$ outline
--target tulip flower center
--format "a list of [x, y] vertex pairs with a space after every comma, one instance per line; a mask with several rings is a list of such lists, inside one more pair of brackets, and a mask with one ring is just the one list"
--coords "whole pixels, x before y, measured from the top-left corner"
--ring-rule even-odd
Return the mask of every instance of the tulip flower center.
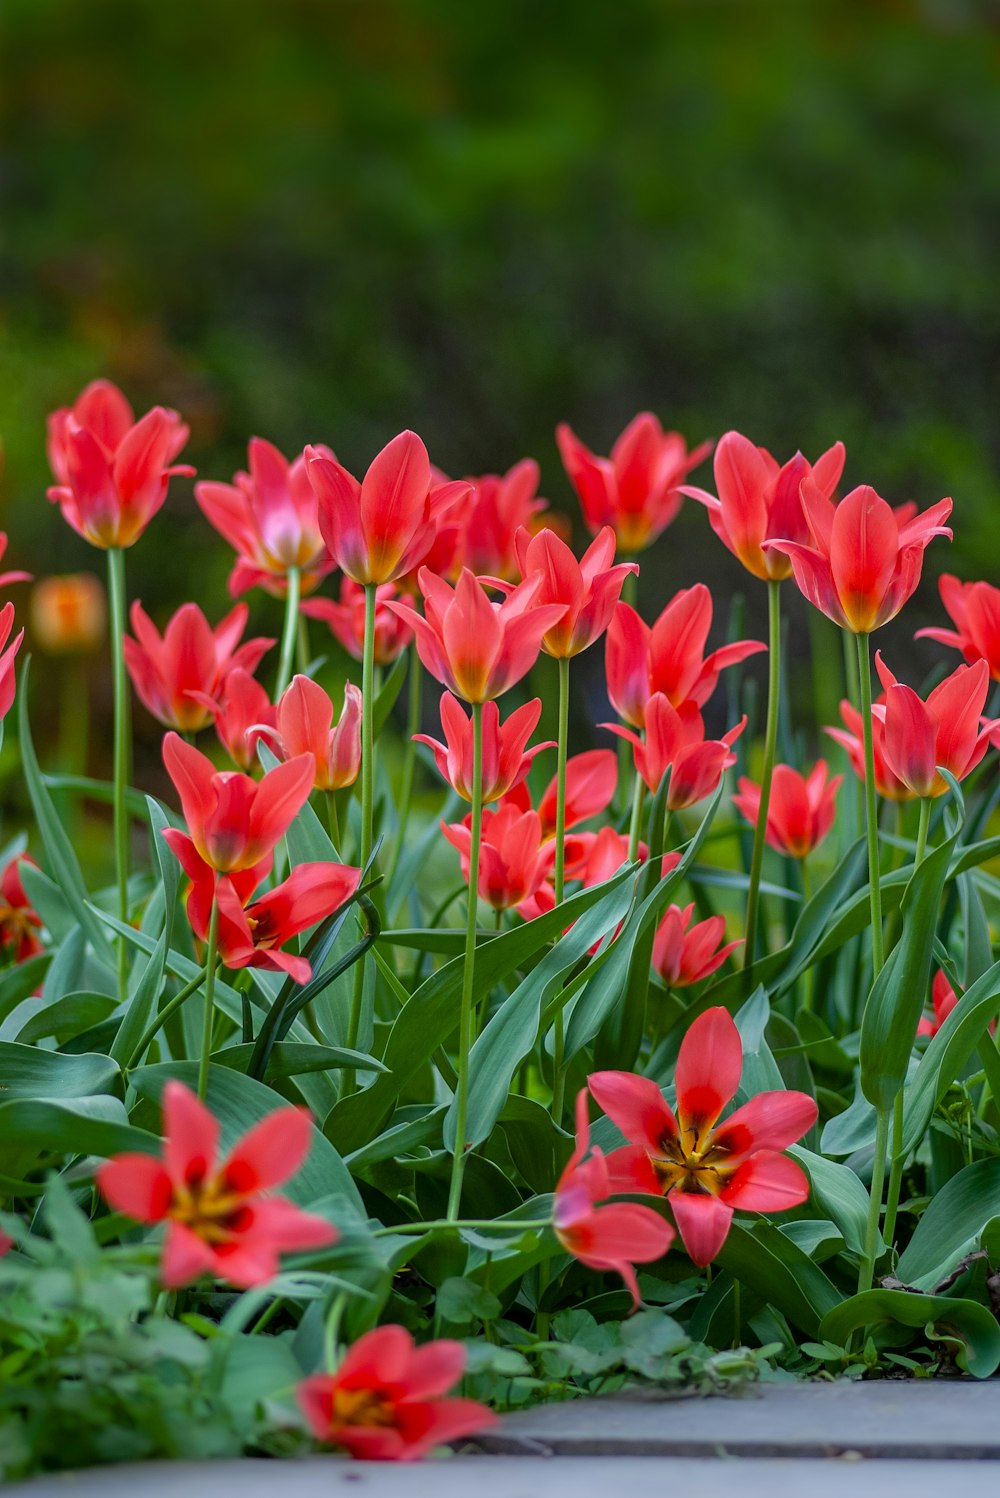
[[37, 918], [26, 908], [19, 908], [6, 904], [0, 904], [0, 948], [17, 946], [35, 935], [38, 924]]
[[685, 1123], [677, 1136], [664, 1136], [661, 1140], [661, 1155], [649, 1154], [650, 1162], [664, 1195], [673, 1190], [706, 1192], [717, 1196], [735, 1167], [726, 1164], [731, 1151], [713, 1144], [713, 1130], [701, 1130], [697, 1125]]
[[233, 1234], [246, 1227], [250, 1218], [250, 1210], [245, 1203], [245, 1195], [223, 1171], [210, 1176], [201, 1175], [196, 1165], [189, 1171], [183, 1184], [176, 1185], [168, 1215], [172, 1220], [182, 1223], [205, 1242], [216, 1245], [228, 1243]]
[[333, 1392], [332, 1425], [337, 1426], [393, 1427], [396, 1423], [394, 1409], [390, 1400], [379, 1391], [367, 1388], [346, 1389], [340, 1388]]

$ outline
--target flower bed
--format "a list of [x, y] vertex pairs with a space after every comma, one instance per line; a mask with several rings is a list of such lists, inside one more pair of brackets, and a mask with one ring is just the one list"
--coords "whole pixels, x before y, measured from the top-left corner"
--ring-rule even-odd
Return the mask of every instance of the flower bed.
[[[159, 632], [136, 600], [127, 618], [126, 556], [157, 529], [188, 433], [177, 414], [156, 408], [138, 421], [116, 388], [98, 381], [50, 421], [51, 497], [86, 542], [107, 552], [115, 715], [112, 783], [45, 776], [32, 739], [25, 658], [15, 717], [35, 828], [5, 850], [0, 915], [0, 1454], [4, 1475], [149, 1457], [295, 1453], [319, 1443], [362, 1458], [411, 1459], [491, 1426], [500, 1410], [638, 1383], [719, 1391], [778, 1369], [810, 1373], [996, 1372], [1000, 1065], [992, 1032], [1000, 995], [989, 921], [997, 898], [993, 721], [983, 716], [996, 664], [993, 587], [941, 580], [954, 629], [924, 632], [965, 659], [922, 696], [874, 656], [882, 691], [873, 703], [870, 636], [903, 610], [952, 503], [894, 509], [865, 485], [836, 500], [845, 451], [780, 464], [734, 432], [714, 449], [714, 493], [687, 483], [707, 454], [640, 415], [603, 459], [562, 427], [558, 444], [593, 538], [580, 561], [538, 494], [538, 466], [456, 483], [441, 476], [413, 432], [389, 442], [359, 482], [322, 446], [292, 461], [258, 438], [234, 483], [198, 482], [200, 509], [236, 554], [230, 592], [265, 591], [282, 601], [281, 640], [244, 639], [250, 612], [242, 601], [215, 627], [189, 602]], [[733, 639], [706, 653], [714, 617], [709, 591], [695, 582], [646, 623], [634, 607], [635, 560], [669, 524], [685, 494], [705, 505], [712, 528], [769, 596], [770, 642]], [[847, 688], [837, 740], [850, 770], [780, 762], [782, 611], [800, 605], [795, 588], [842, 632]], [[616, 743], [569, 754], [573, 659], [603, 640]], [[38, 648], [74, 648], [100, 614], [93, 584], [67, 579], [36, 596]], [[73, 794], [111, 802], [115, 880], [106, 890], [82, 869], [64, 821]], [[162, 726], [167, 802], [130, 787], [130, 684]], [[22, 637], [10, 602], [0, 612], [0, 711], [11, 713]], [[768, 649], [768, 696], [760, 724], [740, 714], [742, 663]], [[536, 742], [544, 702], [525, 688], [544, 655], [555, 660], [554, 741]], [[361, 684], [344, 681], [343, 654], [360, 664]], [[399, 698], [408, 699], [405, 734], [392, 728]], [[332, 638], [314, 659], [316, 621]]]

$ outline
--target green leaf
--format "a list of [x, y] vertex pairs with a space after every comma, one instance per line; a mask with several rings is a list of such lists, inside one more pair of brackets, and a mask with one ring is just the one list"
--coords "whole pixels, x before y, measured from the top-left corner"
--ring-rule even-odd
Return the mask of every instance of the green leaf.
[[996, 963], [964, 993], [937, 1033], [932, 1038], [919, 1062], [913, 1079], [907, 1090], [903, 1145], [905, 1154], [916, 1148], [922, 1139], [936, 1105], [963, 1068], [1000, 1008], [1000, 963]]
[[0, 1094], [5, 1102], [14, 1098], [48, 1098], [63, 1099], [89, 1096], [112, 1091], [119, 1079], [119, 1068], [112, 1058], [96, 1053], [71, 1055], [45, 1050], [13, 1042], [0, 1041]]
[[912, 876], [902, 902], [903, 933], [874, 984], [863, 1013], [859, 1049], [860, 1077], [863, 1094], [879, 1109], [888, 1110], [904, 1085], [918, 1025], [929, 986], [938, 912], [954, 844], [953, 837], [928, 856]]
[[16, 1038], [18, 1043], [30, 1044], [44, 1038], [54, 1038], [58, 1044], [62, 1044], [101, 1022], [116, 1008], [116, 1000], [108, 995], [82, 992], [68, 994], [36, 1011], [22, 1027]]
[[398, 697], [408, 672], [408, 652], [403, 652], [397, 659], [391, 671], [385, 680], [375, 699], [372, 713], [373, 723], [373, 732], [376, 737], [381, 732]]
[[0, 1103], [0, 1160], [8, 1161], [8, 1143], [12, 1154], [31, 1160], [41, 1152], [63, 1155], [90, 1155], [107, 1156], [128, 1151], [159, 1153], [160, 1141], [156, 1136], [130, 1125], [124, 1105], [118, 1098], [99, 1095], [62, 1101], [54, 1099], [14, 1099]]
[[848, 1299], [825, 1316], [819, 1330], [819, 1337], [845, 1347], [856, 1330], [887, 1322], [915, 1329], [932, 1328], [960, 1345], [955, 1359], [961, 1367], [977, 1378], [989, 1377], [1000, 1365], [1000, 1326], [990, 1311], [976, 1302], [940, 1295], [927, 1295], [896, 1290], [874, 1289]]
[[[209, 1068], [206, 1102], [221, 1124], [223, 1149], [229, 1149], [238, 1138], [256, 1123], [286, 1103], [268, 1087], [244, 1074], [212, 1064]], [[282, 1186], [282, 1194], [305, 1207], [332, 1195], [339, 1196], [364, 1218], [363, 1205], [353, 1181], [338, 1153], [314, 1126], [310, 1152], [304, 1164], [288, 1184]], [[158, 1102], [165, 1083], [172, 1078], [182, 1081], [193, 1091], [197, 1082], [198, 1062], [188, 1061], [157, 1064], [141, 1068], [130, 1075], [130, 1082], [139, 1095]]]
[[773, 1305], [807, 1336], [816, 1337], [823, 1320], [843, 1299], [835, 1285], [799, 1246], [766, 1219], [757, 1219], [752, 1224], [733, 1221], [725, 1243], [716, 1260], [717, 1264]]
[[910, 1241], [900, 1258], [895, 1271], [901, 1281], [922, 1290], [932, 1290], [953, 1268], [963, 1256], [979, 1247], [981, 1236], [988, 1223], [1000, 1213], [1000, 1157], [974, 1161], [954, 1176], [936, 1193], [919, 1221]]
[[453, 1277], [445, 1280], [438, 1289], [435, 1305], [436, 1311], [444, 1321], [463, 1326], [476, 1320], [483, 1321], [493, 1320], [500, 1314], [501, 1303], [497, 1297], [473, 1281], [465, 1278]]
[[6, 1018], [22, 1002], [33, 995], [42, 983], [52, 960], [51, 954], [46, 952], [15, 966], [0, 974], [0, 1021]]
[[[307, 1043], [284, 1042], [274, 1045], [268, 1065], [265, 1080], [277, 1080], [314, 1072], [345, 1068], [356, 1071], [383, 1072], [387, 1070], [382, 1062], [365, 1053], [347, 1048], [325, 1046], [315, 1042]], [[244, 1043], [215, 1052], [211, 1059], [213, 1064], [239, 1071], [246, 1072], [255, 1048], [254, 1044]]]
[[793, 1145], [787, 1151], [803, 1168], [809, 1178], [813, 1198], [818, 1206], [836, 1225], [843, 1237], [847, 1248], [858, 1255], [863, 1252], [868, 1210], [868, 1194], [861, 1180], [848, 1166], [829, 1160], [798, 1145]]

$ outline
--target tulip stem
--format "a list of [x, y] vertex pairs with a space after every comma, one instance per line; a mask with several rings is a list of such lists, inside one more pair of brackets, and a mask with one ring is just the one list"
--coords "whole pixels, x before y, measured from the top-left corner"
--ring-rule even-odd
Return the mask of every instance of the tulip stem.
[[[559, 694], [557, 748], [557, 801], [556, 810], [554, 884], [555, 904], [560, 905], [564, 899], [565, 863], [566, 790], [569, 723], [570, 657], [559, 657], [558, 662]], [[558, 1126], [562, 1117], [565, 1087], [564, 1049], [565, 1045], [564, 1014], [561, 1007], [555, 1016], [553, 1028], [553, 1078], [551, 1108], [553, 1119]]]
[[278, 673], [275, 689], [275, 701], [283, 694], [291, 679], [293, 662], [298, 636], [299, 604], [300, 600], [300, 568], [292, 566], [288, 568], [284, 623], [281, 642]]
[[863, 1253], [859, 1270], [858, 1295], [872, 1288], [878, 1241], [890, 1117], [888, 1109], [880, 1108], [876, 1112], [876, 1133], [872, 1177]]
[[[894, 1100], [892, 1126], [891, 1160], [885, 1213], [884, 1236], [886, 1243], [891, 1245], [893, 1240], [901, 1190], [902, 1175], [904, 1162], [903, 1143], [904, 1119], [904, 1089], [900, 1089]], [[918, 831], [914, 863], [914, 871], [923, 862], [926, 852], [932, 800], [929, 796], [920, 799]]]
[[632, 807], [630, 825], [628, 851], [628, 862], [635, 862], [638, 856], [641, 834], [643, 806], [646, 786], [642, 776], [636, 771], [633, 787]]
[[147, 1026], [140, 1039], [136, 1044], [123, 1070], [127, 1073], [135, 1069], [138, 1065], [152, 1041], [166, 1022], [202, 985], [207, 975], [207, 970], [203, 968], [168, 1001], [156, 1014]]
[[749, 968], [755, 959], [760, 900], [760, 888], [772, 779], [776, 752], [780, 693], [781, 620], [780, 607], [780, 581], [768, 579], [769, 642], [768, 661], [768, 694], [765, 729], [764, 756], [761, 779], [759, 807], [754, 833], [746, 915], [746, 932], [743, 959], [743, 968]]
[[334, 848], [339, 854], [341, 850], [341, 843], [340, 830], [335, 791], [331, 789], [325, 793], [329, 835]]
[[877, 798], [875, 780], [874, 746], [869, 651], [867, 634], [856, 635], [859, 673], [859, 686], [865, 761], [865, 788], [873, 961], [874, 977], [878, 976], [884, 964], [884, 952], [881, 904]]
[[[128, 922], [129, 826], [125, 795], [127, 782], [130, 743], [129, 730], [129, 697], [123, 645], [126, 619], [126, 594], [124, 552], [121, 548], [109, 548], [108, 553], [109, 603], [110, 636], [113, 679], [114, 714], [114, 787], [113, 816], [119, 920]], [[124, 936], [118, 936], [117, 963], [119, 998], [123, 1001], [127, 995], [128, 973], [128, 945]]]
[[198, 1098], [203, 1101], [206, 1097], [214, 1018], [214, 996], [217, 961], [219, 910], [217, 901], [213, 898], [208, 934], [204, 983], [204, 1014], [202, 1042], [199, 1064], [197, 1091]]
[[[361, 788], [361, 841], [358, 863], [366, 870], [371, 854], [373, 835], [374, 765], [374, 663], [376, 608], [376, 584], [365, 584], [365, 619], [362, 666], [362, 723]], [[356, 1049], [361, 1025], [366, 964], [363, 958], [355, 964], [354, 983], [346, 1044], [349, 1049]], [[357, 1085], [353, 1069], [344, 1069], [342, 1087], [343, 1096], [352, 1093]]]
[[483, 711], [482, 703], [472, 703], [473, 736], [473, 773], [469, 863], [469, 887], [463, 982], [459, 1023], [459, 1048], [457, 1074], [455, 1139], [447, 1213], [449, 1223], [458, 1218], [466, 1157], [465, 1138], [468, 1108], [469, 1059], [471, 1050], [474, 1007], [474, 981], [477, 928], [479, 871], [482, 825]]
[[407, 734], [405, 745], [400, 794], [397, 839], [387, 882], [391, 886], [405, 843], [412, 802], [415, 773], [416, 749], [415, 735], [420, 731], [422, 718], [422, 667], [415, 650], [410, 655], [409, 676]]

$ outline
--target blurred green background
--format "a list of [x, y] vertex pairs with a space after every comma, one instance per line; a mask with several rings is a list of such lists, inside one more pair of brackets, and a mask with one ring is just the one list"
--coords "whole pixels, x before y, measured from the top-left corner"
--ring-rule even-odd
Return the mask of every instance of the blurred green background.
[[[495, 471], [530, 453], [543, 463], [543, 490], [558, 507], [576, 510], [552, 440], [561, 418], [601, 452], [638, 408], [649, 407], [694, 441], [735, 426], [784, 457], [847, 441], [847, 482], [870, 481], [892, 501], [955, 496], [956, 543], [933, 547], [927, 568], [1000, 579], [996, 412], [1000, 303], [995, 292], [1000, 203], [999, 7], [967, 0], [772, 4], [762, 0], [618, 0], [610, 5], [448, 0], [208, 0], [172, 6], [129, 0], [4, 0], [0, 181], [0, 421], [5, 451], [1, 521], [12, 537], [8, 561], [41, 572], [101, 566], [45, 500], [44, 415], [100, 372], [120, 382], [140, 410], [157, 401], [179, 407], [193, 426], [187, 455], [203, 477], [230, 477], [252, 432], [293, 451], [321, 439], [357, 472], [404, 425], [420, 431], [438, 465], [453, 473]], [[130, 587], [159, 619], [190, 596], [218, 618], [231, 557], [197, 513], [189, 481], [179, 481], [150, 535], [129, 556]], [[642, 608], [651, 617], [676, 588], [704, 578], [726, 599], [749, 583], [692, 503], [643, 565]], [[913, 628], [940, 614], [930, 577], [913, 607], [883, 634], [890, 660], [926, 670], [936, 647], [910, 645]], [[748, 630], [763, 630], [763, 590], [750, 585]], [[254, 624], [274, 629], [277, 607], [256, 597]], [[105, 710], [100, 669], [92, 683], [96, 713]], [[806, 610], [794, 599], [797, 644]], [[810, 691], [801, 665], [793, 695]]]

